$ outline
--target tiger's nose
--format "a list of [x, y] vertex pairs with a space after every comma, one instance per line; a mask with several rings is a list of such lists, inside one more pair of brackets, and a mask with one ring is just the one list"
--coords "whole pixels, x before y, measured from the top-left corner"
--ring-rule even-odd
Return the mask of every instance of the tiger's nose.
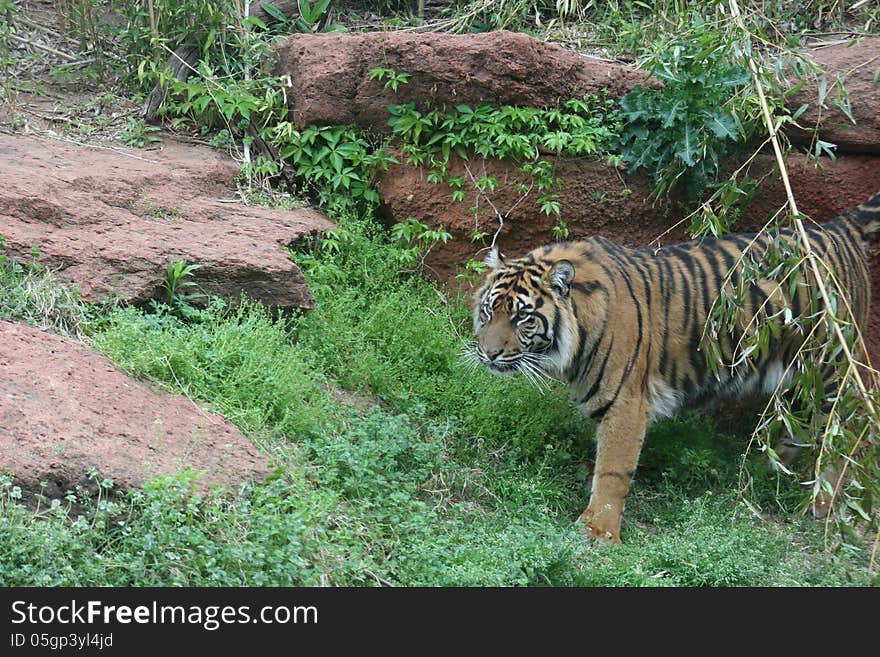
[[491, 362], [495, 360], [502, 354], [502, 350], [488, 349], [483, 351], [487, 359]]

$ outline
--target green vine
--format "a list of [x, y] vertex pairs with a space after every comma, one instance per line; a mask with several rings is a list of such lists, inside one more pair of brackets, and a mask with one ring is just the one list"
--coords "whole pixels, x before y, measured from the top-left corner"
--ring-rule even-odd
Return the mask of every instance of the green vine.
[[[490, 234], [480, 227], [482, 215], [491, 208], [498, 222], [496, 233], [501, 228], [505, 214], [492, 203], [490, 196], [501, 184], [496, 176], [474, 174], [469, 164], [474, 157], [512, 162], [522, 178], [516, 185], [518, 204], [535, 191], [535, 201], [541, 213], [558, 218], [552, 230], [555, 239], [566, 239], [569, 234], [567, 224], [560, 219], [559, 180], [554, 174], [554, 159], [560, 157], [589, 157], [607, 151], [610, 144], [616, 140], [621, 128], [614, 101], [606, 96], [598, 97], [587, 95], [564, 102], [558, 107], [544, 109], [506, 105], [496, 108], [484, 103], [474, 108], [463, 103], [450, 110], [420, 108], [413, 102], [389, 106], [389, 124], [408, 162], [428, 169], [428, 180], [435, 184], [446, 184], [454, 201], [464, 202], [470, 189], [475, 202], [468, 210], [475, 215], [475, 227], [470, 239], [482, 243]], [[407, 82], [408, 76], [389, 69], [374, 69], [370, 74], [371, 79], [385, 80], [385, 88], [396, 90], [398, 85]], [[481, 274], [479, 262], [470, 261], [461, 277], [470, 278]], [[464, 163], [465, 176], [453, 174], [449, 163], [454, 155]]]
[[[465, 200], [465, 180], [449, 173], [450, 157], [454, 154], [466, 162], [473, 156], [516, 162], [517, 170], [530, 180], [539, 193], [537, 201], [542, 213], [559, 216], [558, 183], [553, 174], [553, 164], [547, 157], [556, 156], [577, 157], [594, 155], [607, 148], [620, 131], [620, 125], [615, 113], [613, 99], [586, 96], [565, 101], [561, 107], [545, 109], [510, 106], [495, 108], [485, 103], [475, 108], [462, 104], [450, 111], [435, 109], [421, 112], [413, 102], [389, 106], [389, 123], [394, 135], [400, 139], [404, 153], [411, 164], [428, 167], [430, 182], [447, 184], [454, 200]], [[492, 177], [480, 177], [470, 181], [479, 193], [494, 191], [499, 181]], [[525, 194], [528, 188], [525, 184], [519, 190]]]

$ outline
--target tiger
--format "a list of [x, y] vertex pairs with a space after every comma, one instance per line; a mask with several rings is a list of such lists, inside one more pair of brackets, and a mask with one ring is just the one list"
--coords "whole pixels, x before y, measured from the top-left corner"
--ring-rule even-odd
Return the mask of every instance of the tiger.
[[[795, 242], [795, 229], [780, 228], [770, 231], [704, 238], [660, 248], [630, 249], [597, 235], [584, 241], [552, 243], [514, 259], [505, 258], [494, 245], [486, 258], [485, 279], [474, 294], [472, 354], [495, 375], [520, 374], [532, 379], [553, 378], [568, 384], [571, 398], [583, 415], [597, 423], [595, 463], [588, 506], [577, 519], [582, 533], [603, 543], [619, 543], [624, 503], [636, 471], [647, 427], [656, 419], [715, 400], [757, 393], [768, 395], [792, 379], [787, 366], [805, 340], [804, 332], [784, 316], [809, 318], [812, 291], [801, 268], [794, 293], [766, 277], [747, 284], [742, 307], [748, 318], [759, 309], [780, 327], [754, 367], [710, 369], [700, 346], [703, 332], [719, 291], [735, 282], [744, 253], [759, 258], [779, 237]], [[813, 250], [832, 271], [859, 327], [866, 325], [870, 306], [870, 281], [865, 240], [880, 230], [880, 193], [827, 223], [805, 227]], [[717, 343], [725, 362], [732, 362], [738, 336], [720, 335]]]

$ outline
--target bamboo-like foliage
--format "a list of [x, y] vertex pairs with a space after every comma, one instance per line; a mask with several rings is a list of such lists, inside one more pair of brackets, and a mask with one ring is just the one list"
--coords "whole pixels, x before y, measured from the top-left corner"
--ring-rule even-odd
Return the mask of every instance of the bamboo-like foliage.
[[56, 4], [56, 19], [58, 30], [66, 47], [71, 47], [75, 42], [80, 53], [91, 53], [99, 60], [103, 57], [106, 44], [105, 31], [96, 14], [95, 0], [59, 0]]
[[[773, 72], [758, 51], [752, 48], [753, 35], [735, 0], [729, 0], [731, 26], [741, 34], [741, 55], [752, 76], [752, 89], [787, 195], [787, 204], [758, 234], [771, 236], [770, 246], [760, 259], [747, 250], [728, 275], [728, 281], [718, 296], [702, 342], [711, 368], [754, 368], [779, 330], [798, 331], [803, 335], [803, 345], [784, 367], [791, 377], [788, 386], [780, 386], [767, 404], [751, 439], [783, 472], [800, 477], [808, 492], [804, 507], [834, 510], [826, 516], [826, 528], [839, 527], [839, 536], [852, 544], [864, 544], [878, 531], [880, 479], [878, 444], [880, 440], [880, 379], [867, 358], [864, 340], [847, 298], [832, 269], [819, 257], [811, 241], [786, 172], [779, 116], [775, 116], [766, 92]], [[770, 315], [765, 304], [752, 314], [743, 312], [746, 291], [753, 283], [775, 280], [778, 293], [792, 300], [799, 285], [807, 284], [811, 292], [810, 309], [795, 318], [786, 309]], [[782, 438], [795, 441], [809, 453], [807, 470], [794, 472], [782, 465], [773, 447]], [[731, 359], [723, 359], [716, 339], [733, 331], [740, 336]], [[821, 372], [833, 368], [835, 385], [828, 391]], [[873, 536], [871, 569], [875, 569], [878, 534]], [[706, 217], [715, 213], [705, 207], [700, 210]], [[777, 228], [788, 228], [790, 232], [776, 233]]]

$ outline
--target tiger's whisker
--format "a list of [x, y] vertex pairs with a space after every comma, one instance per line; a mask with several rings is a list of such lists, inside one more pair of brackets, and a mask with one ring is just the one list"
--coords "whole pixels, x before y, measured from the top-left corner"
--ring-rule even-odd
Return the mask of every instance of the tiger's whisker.
[[541, 391], [546, 391], [549, 387], [546, 375], [532, 363], [528, 359], [522, 358], [517, 361], [517, 369], [526, 376], [527, 379], [537, 388]]

